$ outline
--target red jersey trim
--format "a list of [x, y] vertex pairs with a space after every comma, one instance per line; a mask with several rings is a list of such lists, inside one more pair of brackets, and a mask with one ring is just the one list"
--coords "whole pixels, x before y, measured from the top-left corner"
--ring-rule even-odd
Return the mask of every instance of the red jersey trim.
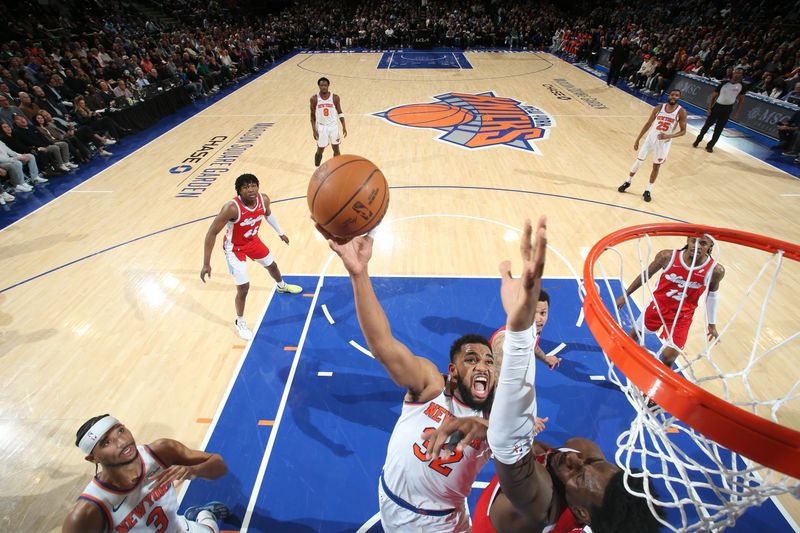
[[164, 469], [168, 468], [167, 466], [160, 458], [150, 447], [149, 445], [145, 445], [144, 448], [151, 457]]
[[101, 511], [104, 515], [108, 531], [111, 531], [113, 528], [113, 521], [112, 516], [110, 512], [103, 502], [92, 496], [83, 492], [78, 498], [88, 501], [96, 505]]

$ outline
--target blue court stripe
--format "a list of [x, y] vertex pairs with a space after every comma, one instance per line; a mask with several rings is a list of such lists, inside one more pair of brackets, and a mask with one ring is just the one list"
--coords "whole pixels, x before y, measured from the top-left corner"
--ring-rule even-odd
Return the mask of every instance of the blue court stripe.
[[[228, 474], [212, 482], [199, 479], [192, 481], [181, 503], [181, 510], [213, 500], [223, 500], [234, 512], [226, 524], [238, 528], [256, 481], [258, 466], [274, 426], [258, 424], [262, 420], [275, 420], [288, 375], [286, 369], [295, 357], [295, 352], [283, 350], [285, 346], [297, 346], [304, 326], [304, 321], [298, 318], [308, 315], [311, 300], [297, 295], [277, 294], [272, 299], [237, 376], [205, 450], [212, 453], [221, 453], [228, 467]], [[315, 276], [286, 277], [289, 282], [298, 283], [307, 288], [315, 286], [318, 280]]]

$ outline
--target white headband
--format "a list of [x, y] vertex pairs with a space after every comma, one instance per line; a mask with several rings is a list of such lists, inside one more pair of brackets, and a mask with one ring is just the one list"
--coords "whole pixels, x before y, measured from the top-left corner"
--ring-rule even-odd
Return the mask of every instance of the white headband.
[[90, 455], [98, 441], [113, 427], [120, 423], [117, 419], [109, 415], [99, 420], [94, 424], [91, 427], [81, 439], [78, 446], [86, 455]]

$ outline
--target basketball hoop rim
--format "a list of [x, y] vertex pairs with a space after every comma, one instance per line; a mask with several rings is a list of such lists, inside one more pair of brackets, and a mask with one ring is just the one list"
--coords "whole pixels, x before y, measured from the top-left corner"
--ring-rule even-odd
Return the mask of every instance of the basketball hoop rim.
[[800, 246], [773, 238], [736, 230], [693, 224], [660, 223], [633, 226], [616, 231], [599, 240], [588, 254], [584, 266], [584, 286], [586, 293], [583, 306], [586, 322], [601, 347], [614, 364], [631, 382], [668, 412], [708, 438], [760, 464], [800, 479], [800, 432], [768, 420], [731, 404], [685, 379], [679, 374], [668, 369], [659, 361], [650, 355], [620, 327], [603, 303], [595, 283], [586, 281], [595, 279], [593, 273], [595, 263], [607, 248], [646, 234], [650, 236], [688, 236], [710, 234], [717, 240], [755, 248], [771, 253], [782, 251], [787, 258], [800, 262]]

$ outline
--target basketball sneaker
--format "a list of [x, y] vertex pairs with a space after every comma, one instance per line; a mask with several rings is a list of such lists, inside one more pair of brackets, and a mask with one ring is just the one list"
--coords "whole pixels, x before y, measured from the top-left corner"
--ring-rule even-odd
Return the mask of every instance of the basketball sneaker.
[[618, 191], [622, 193], [626, 191], [626, 189], [630, 187], [631, 184], [632, 183], [627, 181], [618, 187]]
[[238, 319], [238, 317], [235, 321], [235, 327], [240, 337], [244, 340], [248, 341], [252, 339], [253, 337], [252, 331], [248, 328], [245, 319]]
[[293, 284], [285, 283], [284, 287], [277, 286], [277, 292], [284, 293], [297, 294], [302, 292], [302, 287]]
[[643, 198], [645, 202], [650, 202], [652, 198], [651, 199], [651, 195], [650, 191], [645, 191], [643, 194]]
[[191, 521], [195, 521], [201, 511], [209, 511], [219, 523], [229, 516], [230, 513], [228, 507], [222, 503], [217, 501], [211, 501], [204, 505], [200, 506], [192, 506], [187, 509], [184, 514], [184, 518]]

